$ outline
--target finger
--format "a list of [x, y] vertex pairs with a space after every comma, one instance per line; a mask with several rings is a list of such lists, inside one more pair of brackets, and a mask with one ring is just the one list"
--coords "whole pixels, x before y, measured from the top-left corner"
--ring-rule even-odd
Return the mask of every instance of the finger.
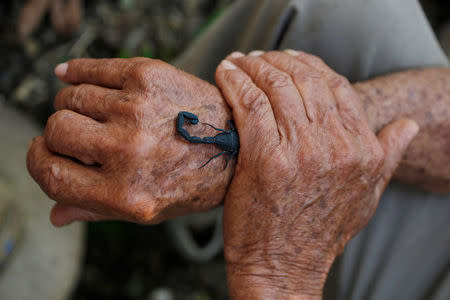
[[87, 210], [73, 206], [56, 203], [53, 207], [50, 214], [50, 220], [53, 225], [57, 227], [65, 226], [76, 221], [90, 221], [111, 220], [115, 218], [111, 217], [107, 217], [103, 215]]
[[231, 107], [236, 126], [239, 133], [242, 150], [246, 149], [250, 149], [256, 145], [270, 146], [279, 143], [280, 139], [276, 122], [269, 100], [262, 90], [257, 87], [246, 73], [239, 69], [232, 63], [227, 60], [223, 60], [216, 69], [216, 81], [218, 86], [222, 91], [226, 101]]
[[80, 59], [74, 59], [62, 64], [59, 64], [55, 69], [55, 73], [64, 83], [75, 84], [86, 83], [105, 87], [118, 89], [122, 88], [127, 77], [127, 70], [133, 67], [135, 63], [139, 61], [139, 58], [135, 59], [122, 59], [118, 58], [110, 59], [98, 59], [82, 58]]
[[61, 89], [55, 97], [54, 106], [56, 110], [60, 110], [67, 109], [92, 118], [99, 121], [106, 121], [110, 115], [116, 112], [121, 103], [128, 102], [126, 94], [121, 91], [88, 84], [82, 84], [75, 86], [71, 86]]
[[333, 94], [339, 114], [343, 122], [344, 127], [353, 132], [360, 132], [361, 126], [366, 126], [365, 117], [365, 113], [362, 104], [350, 83], [346, 78], [338, 74], [332, 69], [320, 58], [304, 52], [292, 50], [289, 49], [284, 52], [296, 58], [303, 63], [315, 69], [319, 72], [326, 78], [329, 88]]
[[108, 145], [112, 143], [112, 138], [108, 132], [107, 126], [92, 119], [69, 110], [62, 110], [55, 113], [48, 119], [44, 134], [46, 144], [49, 150], [57, 153], [75, 158], [88, 165], [105, 162], [102, 149], [108, 148]]
[[378, 140], [385, 153], [384, 163], [382, 169], [382, 176], [375, 189], [375, 194], [377, 200], [380, 197], [385, 188], [402, 158], [409, 144], [417, 134], [419, 130], [419, 127], [415, 121], [408, 119], [401, 119], [390, 124], [383, 128], [378, 135]]
[[268, 52], [260, 57], [278, 69], [290, 75], [303, 99], [308, 117], [311, 122], [323, 121], [330, 116], [338, 117], [336, 102], [328, 86], [321, 73], [291, 56], [282, 52]]
[[30, 174], [33, 178], [40, 186], [43, 191], [52, 199], [63, 204], [70, 205], [74, 205], [85, 208], [92, 208], [98, 210], [104, 206], [101, 204], [105, 202], [107, 190], [106, 183], [101, 173], [95, 168], [82, 165], [70, 159], [53, 154], [47, 147], [43, 137], [39, 136], [34, 139], [31, 144], [27, 156], [27, 167]]
[[253, 55], [261, 53], [259, 52], [252, 52], [251, 55], [238, 58], [229, 57], [227, 59], [233, 62], [251, 77], [253, 81], [268, 97], [279, 129], [287, 134], [290, 140], [296, 139], [295, 129], [299, 128], [309, 123], [305, 110], [302, 98], [297, 88], [288, 74], [279, 70], [261, 58]]

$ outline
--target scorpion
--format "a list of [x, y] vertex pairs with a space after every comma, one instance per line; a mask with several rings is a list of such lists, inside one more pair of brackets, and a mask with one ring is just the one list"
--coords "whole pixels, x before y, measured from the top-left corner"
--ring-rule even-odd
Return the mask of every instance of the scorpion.
[[205, 163], [198, 168], [200, 169], [207, 165], [211, 161], [216, 158], [222, 155], [227, 154], [230, 156], [227, 158], [225, 166], [223, 170], [225, 170], [227, 166], [229, 161], [232, 157], [237, 155], [240, 147], [239, 142], [239, 137], [236, 129], [233, 124], [231, 120], [228, 121], [229, 129], [228, 130], [217, 128], [210, 124], [206, 123], [201, 123], [211, 127], [219, 132], [216, 136], [212, 137], [203, 137], [191, 136], [186, 129], [183, 128], [185, 120], [194, 125], [200, 122], [196, 114], [184, 111], [180, 111], [177, 117], [176, 124], [177, 132], [185, 139], [190, 143], [203, 144], [213, 144], [217, 146], [223, 150], [223, 151], [217, 154], [212, 157]]

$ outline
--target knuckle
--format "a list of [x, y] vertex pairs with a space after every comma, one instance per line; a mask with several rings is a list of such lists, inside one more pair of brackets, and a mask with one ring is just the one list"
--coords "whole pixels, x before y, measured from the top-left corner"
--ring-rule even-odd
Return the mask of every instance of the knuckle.
[[76, 86], [72, 86], [66, 87], [60, 90], [55, 97], [54, 106], [56, 110], [61, 110], [65, 109], [78, 110], [78, 111], [82, 109], [82, 100], [88, 92], [88, 84], [83, 83]]
[[128, 60], [134, 63], [136, 63], [145, 62], [149, 60], [149, 59], [145, 57], [133, 57]]
[[44, 132], [44, 136], [47, 143], [52, 144], [52, 142], [54, 134], [55, 129], [57, 129], [60, 118], [60, 112], [62, 111], [57, 111], [48, 118], [46, 126]]
[[329, 83], [328, 83], [331, 88], [344, 87], [350, 85], [348, 80], [344, 76], [338, 75], [334, 76], [329, 80]]
[[314, 65], [326, 65], [326, 64], [323, 59], [318, 56], [308, 53], [301, 51], [299, 51], [300, 56], [306, 61], [307, 61]]
[[310, 61], [318, 65], [326, 65], [326, 64], [323, 59], [317, 56], [310, 54], [307, 55], [307, 56]]
[[225, 82], [227, 82], [233, 87], [238, 87], [242, 85], [246, 80], [246, 76], [240, 71], [230, 71], [228, 72], [221, 72], [225, 74], [224, 75]]
[[53, 123], [58, 123], [62, 122], [68, 117], [71, 115], [70, 111], [66, 109], [65, 109], [58, 111], [53, 114], [49, 117], [48, 122]]
[[322, 79], [322, 78], [321, 74], [315, 71], [308, 70], [308, 71], [298, 69], [293, 72], [293, 77], [296, 82], [315, 82]]
[[48, 120], [44, 132], [44, 138], [48, 146], [54, 150], [55, 144], [59, 142], [60, 139], [65, 137], [64, 134], [68, 129], [69, 123], [72, 121], [73, 113], [66, 109], [58, 111], [51, 115]]
[[261, 56], [268, 59], [274, 59], [274, 60], [279, 58], [283, 58], [284, 54], [282, 52], [278, 51], [270, 51], [266, 52]]
[[69, 111], [65, 109], [58, 111], [53, 114], [48, 118], [47, 123], [46, 129], [50, 129], [53, 130], [66, 119], [69, 114]]
[[280, 88], [292, 85], [292, 81], [291, 77], [287, 74], [283, 72], [277, 71], [271, 71], [264, 73], [266, 74], [264, 80], [269, 87], [272, 88]]
[[110, 102], [128, 103], [132, 102], [131, 101], [131, 96], [129, 93], [123, 92], [119, 92], [117, 95], [113, 94], [106, 94], [105, 97], [107, 99], [112, 101]]
[[263, 91], [258, 88], [254, 87], [252, 83], [247, 81], [242, 85], [240, 93], [242, 101], [245, 107], [251, 112], [255, 112], [260, 111], [263, 109], [267, 109], [269, 104], [268, 100], [266, 96]]
[[144, 82], [148, 79], [150, 73], [151, 73], [152, 68], [155, 65], [148, 61], [138, 61], [130, 65], [129, 74], [130, 78], [135, 81], [139, 83]]
[[138, 58], [133, 61], [128, 68], [125, 73], [133, 80], [139, 83], [145, 83], [149, 82], [150, 77], [154, 75], [157, 76], [158, 72], [162, 71], [167, 71], [170, 65], [158, 59]]
[[156, 213], [154, 209], [153, 208], [146, 205], [138, 205], [130, 212], [134, 215], [135, 219], [138, 223], [145, 224], [152, 223], [152, 222], [155, 218]]
[[130, 192], [130, 186], [122, 185], [118, 190], [115, 196], [120, 198], [115, 209], [121, 212], [125, 213], [128, 219], [130, 219], [134, 222], [144, 224], [151, 223], [155, 218], [157, 212], [152, 202], [148, 200], [148, 194], [147, 196], [139, 192]]
[[65, 87], [58, 91], [58, 92], [55, 97], [54, 103], [54, 107], [56, 110], [60, 110], [64, 108], [68, 99], [72, 98], [71, 95], [73, 87], [69, 86], [71, 87]]
[[79, 85], [74, 87], [70, 90], [69, 94], [69, 98], [67, 99], [69, 104], [69, 109], [74, 109], [80, 111], [82, 110], [82, 99], [86, 96], [87, 92], [87, 84], [81, 84]]

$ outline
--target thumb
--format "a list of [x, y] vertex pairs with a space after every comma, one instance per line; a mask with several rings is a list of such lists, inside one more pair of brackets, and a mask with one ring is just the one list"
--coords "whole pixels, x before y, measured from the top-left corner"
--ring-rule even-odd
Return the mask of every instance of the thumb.
[[414, 120], [408, 119], [400, 119], [384, 127], [378, 135], [378, 140], [384, 152], [385, 156], [384, 163], [382, 169], [382, 178], [377, 184], [374, 192], [377, 200], [381, 195], [392, 176], [409, 144], [419, 131], [419, 126]]
[[108, 220], [105, 216], [86, 210], [73, 206], [56, 203], [53, 207], [50, 214], [50, 221], [54, 226], [59, 227], [67, 225], [75, 221], [91, 221]]

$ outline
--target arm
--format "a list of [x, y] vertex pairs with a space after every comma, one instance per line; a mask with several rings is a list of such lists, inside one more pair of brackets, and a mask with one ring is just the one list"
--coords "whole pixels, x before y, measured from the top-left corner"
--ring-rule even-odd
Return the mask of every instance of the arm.
[[450, 68], [431, 68], [430, 69], [405, 71], [377, 78], [353, 85], [363, 103], [371, 128], [376, 132], [392, 121], [404, 117], [413, 119], [420, 125], [420, 131], [411, 144], [396, 171], [395, 178], [406, 183], [416, 185], [432, 191], [446, 193], [450, 193]]
[[[189, 144], [175, 133], [175, 119], [179, 111], [191, 111], [200, 117], [201, 122], [208, 122], [220, 128], [226, 128], [228, 120], [233, 117], [219, 90], [210, 84], [160, 61], [136, 58], [127, 60], [119, 59], [96, 60], [92, 59], [73, 60], [57, 68], [55, 72], [62, 81], [72, 85], [60, 91], [55, 100], [56, 113], [49, 118], [44, 135], [35, 139], [28, 154], [27, 165], [30, 173], [48, 195], [57, 202], [51, 214], [52, 224], [61, 225], [78, 220], [94, 220], [117, 219], [146, 223], [154, 223], [179, 215], [210, 209], [221, 202], [232, 177], [235, 160], [230, 161], [230, 166], [223, 172], [226, 157], [217, 158], [200, 170], [198, 168], [219, 150], [213, 146]], [[415, 173], [411, 172], [399, 173], [398, 178], [413, 183], [449, 182], [449, 168], [442, 168], [441, 162], [449, 161], [450, 154], [448, 150], [449, 118], [437, 118], [450, 112], [449, 69], [431, 69], [393, 74], [355, 85], [367, 111], [371, 128], [377, 130], [395, 117], [410, 116], [407, 98], [398, 98], [397, 95], [420, 94], [423, 89], [428, 91], [424, 100], [417, 103], [417, 114], [428, 111], [428, 103], [438, 102], [442, 104], [432, 108], [436, 112], [416, 138], [423, 141], [433, 136], [433, 142], [414, 142], [407, 151], [406, 160], [414, 162]], [[186, 126], [191, 134], [201, 136], [216, 135], [215, 131], [206, 126]], [[435, 164], [428, 166], [426, 161], [439, 157]], [[440, 191], [449, 192], [448, 187], [439, 185]], [[439, 80], [430, 79], [430, 73], [434, 73]], [[390, 96], [388, 100], [381, 96], [376, 91]], [[424, 187], [438, 189], [435, 184]], [[383, 103], [392, 104], [388, 110]], [[419, 124], [424, 125], [424, 120], [418, 119]], [[414, 81], [406, 80], [414, 75]], [[77, 158], [75, 162], [66, 156]], [[442, 142], [434, 143], [439, 138]]]

